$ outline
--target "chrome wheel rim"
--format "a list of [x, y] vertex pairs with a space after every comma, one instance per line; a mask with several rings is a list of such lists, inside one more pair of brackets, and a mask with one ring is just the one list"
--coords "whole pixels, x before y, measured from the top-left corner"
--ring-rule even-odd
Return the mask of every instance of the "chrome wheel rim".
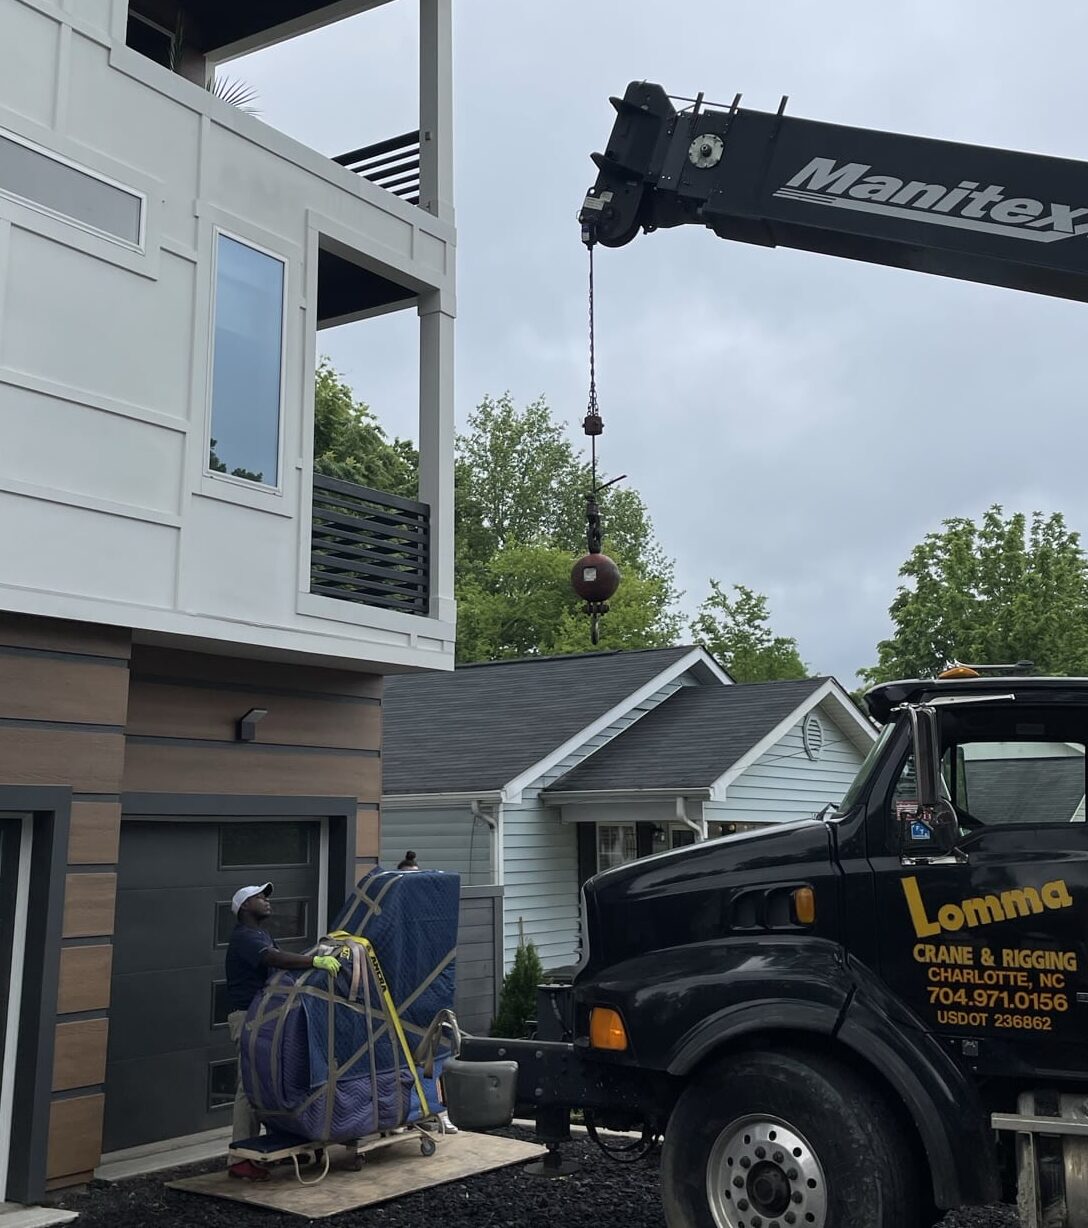
[[799, 1131], [781, 1119], [755, 1114], [729, 1123], [712, 1146], [707, 1166], [707, 1193], [710, 1210], [717, 1228], [825, 1228], [827, 1217], [827, 1192], [825, 1174], [817, 1153]]

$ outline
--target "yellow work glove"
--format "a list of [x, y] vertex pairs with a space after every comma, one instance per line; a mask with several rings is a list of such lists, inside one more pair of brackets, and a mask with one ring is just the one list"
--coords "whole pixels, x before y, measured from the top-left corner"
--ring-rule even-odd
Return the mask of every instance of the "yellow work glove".
[[327, 972], [335, 976], [341, 971], [341, 964], [339, 960], [332, 956], [322, 956], [320, 955], [313, 958], [312, 964], [315, 969], [319, 969]]

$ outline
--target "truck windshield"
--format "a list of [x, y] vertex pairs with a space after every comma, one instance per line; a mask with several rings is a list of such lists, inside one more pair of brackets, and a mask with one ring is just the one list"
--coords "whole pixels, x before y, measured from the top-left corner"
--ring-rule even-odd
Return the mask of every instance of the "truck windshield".
[[895, 729], [895, 722], [890, 722], [885, 725], [878, 738], [871, 748], [852, 783], [837, 809], [837, 813], [844, 813], [850, 810], [857, 802], [872, 771], [882, 755], [883, 751]]

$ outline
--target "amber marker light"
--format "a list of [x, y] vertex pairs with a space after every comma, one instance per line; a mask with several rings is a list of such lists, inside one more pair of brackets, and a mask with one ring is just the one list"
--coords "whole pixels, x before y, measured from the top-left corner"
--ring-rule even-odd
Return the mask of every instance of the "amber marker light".
[[792, 893], [792, 898], [794, 906], [794, 913], [797, 923], [804, 925], [811, 925], [815, 922], [816, 912], [815, 894], [812, 888], [807, 886], [795, 889]]
[[627, 1049], [628, 1043], [625, 1026], [618, 1012], [610, 1008], [594, 1007], [590, 1015], [590, 1043], [593, 1048], [614, 1051], [622, 1051]]

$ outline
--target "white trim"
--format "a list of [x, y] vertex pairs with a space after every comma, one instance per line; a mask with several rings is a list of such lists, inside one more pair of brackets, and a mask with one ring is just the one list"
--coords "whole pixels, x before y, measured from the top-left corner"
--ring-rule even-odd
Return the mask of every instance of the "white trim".
[[381, 806], [383, 810], [392, 810], [412, 808], [442, 808], [467, 803], [501, 803], [503, 799], [502, 790], [470, 791], [439, 793], [381, 795]]
[[10, 974], [2, 1071], [0, 1075], [0, 1202], [4, 1199], [8, 1183], [13, 1110], [13, 1097], [19, 1033], [30, 879], [33, 815], [22, 816], [14, 926], [11, 936]]
[[589, 791], [575, 791], [555, 792], [548, 790], [542, 791], [542, 800], [552, 805], [590, 804], [606, 802], [634, 802], [664, 798], [685, 798], [693, 800], [711, 800], [711, 788], [703, 786], [680, 790], [673, 786], [641, 789], [609, 789]]
[[139, 235], [136, 243], [87, 223], [73, 214], [60, 211], [16, 192], [0, 187], [0, 196], [53, 219], [61, 221], [133, 252], [146, 253], [148, 199], [147, 194], [78, 163], [5, 127], [0, 127], [0, 137], [21, 146], [66, 168], [101, 183], [135, 199], [139, 205]]
[[[505, 881], [505, 838], [504, 805], [500, 800], [496, 808], [495, 814], [496, 824], [494, 832], [494, 853], [495, 863], [492, 868], [492, 878], [495, 885], [504, 887]], [[500, 909], [503, 940], [505, 944], [505, 894], [501, 897], [503, 901]]]
[[749, 768], [768, 750], [784, 737], [794, 726], [828, 698], [833, 697], [854, 719], [855, 726], [865, 733], [869, 744], [876, 740], [877, 730], [858, 710], [834, 678], [829, 678], [824, 684], [815, 690], [766, 735], [737, 760], [730, 768], [714, 781], [711, 787], [711, 799], [717, 801], [724, 800], [726, 788]]
[[695, 647], [672, 665], [656, 675], [640, 688], [589, 725], [568, 739], [543, 759], [532, 765], [506, 784], [503, 790], [504, 801], [519, 802], [524, 789], [559, 764], [578, 748], [605, 731], [618, 720], [630, 712], [668, 683], [694, 667], [699, 666], [707, 669], [724, 685], [731, 685], [731, 679], [701, 647]]
[[[211, 305], [207, 346], [208, 362], [205, 407], [205, 446], [202, 477], [249, 490], [283, 498], [285, 482], [285, 418], [290, 262], [288, 257], [217, 224], [212, 227], [211, 280]], [[282, 269], [280, 350], [279, 355], [279, 400], [277, 418], [277, 471], [275, 483], [238, 478], [230, 474], [211, 470], [209, 466], [214, 406], [214, 381], [216, 318], [219, 297], [218, 264], [220, 240], [224, 237], [279, 263]]]
[[[329, 876], [328, 869], [330, 844], [329, 821], [327, 817], [320, 820], [319, 846], [318, 919], [317, 936], [322, 937], [328, 924], [329, 908]], [[359, 851], [355, 849], [356, 859]]]

